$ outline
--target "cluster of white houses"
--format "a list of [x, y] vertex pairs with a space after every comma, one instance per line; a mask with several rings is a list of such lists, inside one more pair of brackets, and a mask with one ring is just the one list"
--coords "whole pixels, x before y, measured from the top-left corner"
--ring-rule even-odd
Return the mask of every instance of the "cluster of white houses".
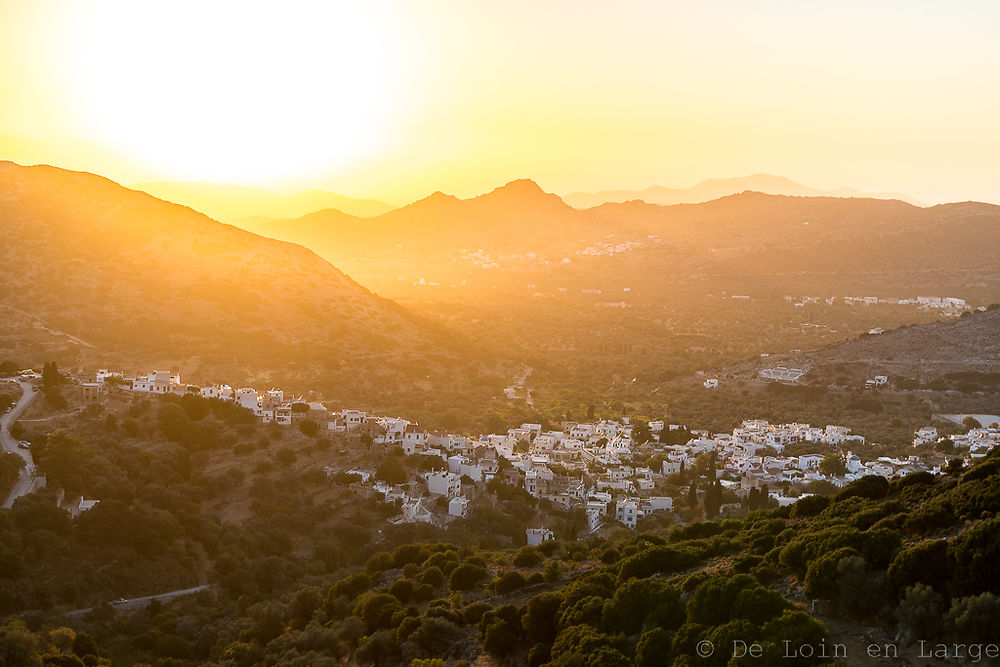
[[[863, 305], [867, 306], [880, 305], [894, 305], [915, 306], [919, 309], [940, 309], [948, 314], [952, 314], [969, 309], [969, 305], [964, 299], [955, 297], [941, 297], [923, 296], [904, 298], [892, 298], [873, 296], [845, 296], [841, 297], [799, 296], [784, 295], [783, 299], [797, 307], [803, 307], [809, 304], [820, 304], [833, 305], [839, 301], [847, 305]], [[732, 296], [733, 299], [746, 297]]]
[[[545, 430], [541, 424], [527, 423], [503, 433], [475, 437], [428, 430], [403, 418], [371, 415], [358, 409], [329, 410], [322, 404], [293, 398], [276, 389], [261, 393], [252, 388], [233, 389], [227, 385], [196, 386], [183, 384], [178, 374], [160, 370], [130, 379], [102, 369], [95, 384], [104, 384], [117, 376], [117, 383], [137, 394], [187, 394], [232, 401], [257, 415], [264, 422], [285, 425], [309, 418], [345, 439], [401, 449], [405, 455], [419, 454], [441, 458], [441, 465], [423, 475], [421, 481], [395, 486], [375, 480], [371, 471], [325, 468], [329, 475], [344, 471], [358, 475], [360, 488], [401, 504], [400, 521], [425, 521], [439, 525], [466, 515], [470, 501], [484, 484], [498, 477], [507, 483], [523, 487], [529, 494], [567, 508], [584, 508], [591, 532], [611, 518], [633, 529], [642, 517], [673, 510], [673, 499], [655, 491], [667, 477], [691, 469], [700, 455], [714, 456], [716, 479], [740, 498], [753, 488], [768, 485], [770, 495], [783, 505], [796, 501], [777, 489], [825, 479], [840, 487], [867, 474], [892, 478], [923, 470], [940, 472], [940, 467], [914, 456], [864, 461], [849, 449], [864, 445], [866, 439], [843, 426], [829, 425], [822, 428], [802, 423], [773, 424], [761, 419], [747, 420], [727, 434], [690, 431], [690, 437], [662, 437], [671, 431], [687, 432], [682, 426], [656, 421], [648, 422], [648, 436], [636, 441], [636, 426], [627, 418], [582, 423], [564, 420], [558, 429]], [[979, 428], [951, 438], [956, 446], [968, 447], [970, 457], [981, 457], [1000, 441], [1000, 428]], [[823, 459], [844, 448], [842, 474], [828, 475], [820, 470]], [[915, 433], [914, 446], [938, 441], [936, 428], [924, 427]], [[793, 456], [782, 455], [788, 446], [815, 444], [815, 452]], [[636, 459], [648, 460], [662, 461], [655, 469], [633, 463]], [[548, 539], [543, 528], [528, 539]]]

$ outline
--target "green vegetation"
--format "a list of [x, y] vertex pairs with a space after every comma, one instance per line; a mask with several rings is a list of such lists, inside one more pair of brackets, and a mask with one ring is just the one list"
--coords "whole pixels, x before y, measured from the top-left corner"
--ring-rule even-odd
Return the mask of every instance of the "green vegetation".
[[[814, 496], [788, 508], [754, 511], [741, 518], [571, 540], [566, 522], [557, 542], [524, 546], [524, 526], [542, 513], [557, 526], [558, 511], [516, 489], [494, 484], [490, 498], [447, 527], [386, 522], [398, 509], [351, 494], [352, 475], [333, 481], [299, 471], [318, 444], [307, 435], [246, 423], [216, 402], [187, 396], [132, 406], [129, 415], [140, 438], [94, 414], [76, 429], [33, 436], [35, 459], [54, 487], [102, 500], [96, 508], [73, 519], [54, 505], [54, 492], [44, 490], [18, 500], [13, 509], [0, 514], [0, 605], [9, 618], [0, 630], [0, 645], [10, 654], [55, 664], [99, 664], [332, 664], [411, 665], [417, 660], [471, 661], [484, 652], [509, 665], [688, 665], [700, 640], [727, 647], [737, 640], [755, 641], [774, 663], [786, 640], [798, 645], [837, 642], [824, 621], [836, 620], [841, 633], [874, 627], [912, 639], [986, 641], [994, 637], [1000, 590], [990, 568], [1000, 555], [1000, 456], [995, 454], [973, 467], [942, 479], [921, 473], [892, 482], [866, 477], [829, 496]], [[106, 601], [184, 588], [205, 581], [212, 589], [171, 602], [121, 613]], [[388, 452], [381, 456], [380, 475], [405, 481], [424, 464]], [[216, 459], [251, 463], [242, 474], [212, 465]], [[282, 450], [295, 453], [288, 465], [262, 465]], [[711, 506], [716, 484], [701, 483], [696, 493]], [[799, 656], [779, 664], [822, 665], [823, 659]], [[730, 656], [723, 650], [703, 663], [726, 666]], [[88, 615], [67, 618], [63, 610], [94, 606]], [[248, 500], [235, 515], [239, 495]], [[809, 600], [821, 600], [813, 616]]]

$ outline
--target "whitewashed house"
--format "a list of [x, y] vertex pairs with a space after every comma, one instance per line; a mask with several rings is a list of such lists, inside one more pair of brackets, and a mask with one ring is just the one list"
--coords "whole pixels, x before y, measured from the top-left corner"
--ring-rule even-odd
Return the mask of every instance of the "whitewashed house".
[[447, 497], [453, 497], [461, 495], [461, 480], [460, 476], [454, 473], [445, 471], [434, 471], [423, 476], [427, 485], [428, 492], [434, 495], [439, 495]]
[[555, 540], [554, 532], [552, 530], [541, 528], [530, 528], [526, 530], [527, 545], [532, 546], [537, 546], [546, 541]]

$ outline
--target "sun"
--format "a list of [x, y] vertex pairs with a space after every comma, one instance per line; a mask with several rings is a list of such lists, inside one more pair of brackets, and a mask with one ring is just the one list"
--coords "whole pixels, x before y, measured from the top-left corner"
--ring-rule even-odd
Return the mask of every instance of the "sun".
[[79, 3], [63, 51], [68, 73], [67, 84], [69, 110], [84, 135], [172, 179], [256, 183], [286, 181], [343, 168], [379, 149], [389, 137], [404, 85], [399, 33], [390, 17], [365, 3], [327, 2], [186, 2], [154, 3], [128, 1]]

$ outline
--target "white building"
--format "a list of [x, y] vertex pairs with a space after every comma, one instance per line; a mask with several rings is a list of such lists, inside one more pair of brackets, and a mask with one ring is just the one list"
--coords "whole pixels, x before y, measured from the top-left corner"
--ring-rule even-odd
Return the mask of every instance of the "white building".
[[808, 454], [798, 456], [798, 468], [803, 471], [805, 471], [818, 468], [824, 457], [817, 454]]
[[238, 405], [257, 414], [261, 413], [262, 405], [261, 400], [256, 390], [248, 387], [238, 389], [235, 393], [234, 400]]
[[936, 442], [939, 436], [936, 427], [930, 426], [924, 426], [914, 433], [913, 445], [916, 446]]
[[107, 369], [102, 369], [97, 372], [95, 380], [96, 382], [103, 383], [108, 379], [112, 377], [123, 379], [123, 373], [111, 371]]
[[290, 425], [292, 422], [292, 412], [291, 404], [287, 403], [283, 403], [274, 410], [274, 422], [280, 425]]
[[455, 496], [449, 501], [448, 510], [449, 515], [457, 517], [464, 517], [467, 515], [468, 507], [468, 499], [463, 496]]
[[425, 477], [425, 479], [429, 493], [449, 497], [453, 497], [461, 495], [461, 480], [460, 476], [450, 472], [442, 471], [428, 473]]
[[555, 538], [553, 531], [542, 528], [530, 528], [526, 530], [527, 545], [532, 546], [537, 546], [546, 541], [554, 540]]
[[404, 452], [408, 455], [412, 454], [419, 449], [423, 449], [426, 445], [427, 439], [427, 431], [415, 424], [409, 424], [404, 428], [402, 444]]
[[171, 393], [185, 393], [187, 389], [185, 385], [181, 385], [179, 374], [173, 374], [169, 371], [161, 371], [155, 370], [145, 376], [139, 376], [133, 379], [132, 384], [132, 391], [142, 393], [166, 394]]
[[345, 427], [349, 430], [359, 426], [365, 422], [367, 414], [363, 411], [348, 409], [343, 409], [341, 414]]
[[639, 500], [634, 497], [618, 501], [616, 508], [616, 519], [631, 529], [635, 529], [637, 521], [640, 516]]

